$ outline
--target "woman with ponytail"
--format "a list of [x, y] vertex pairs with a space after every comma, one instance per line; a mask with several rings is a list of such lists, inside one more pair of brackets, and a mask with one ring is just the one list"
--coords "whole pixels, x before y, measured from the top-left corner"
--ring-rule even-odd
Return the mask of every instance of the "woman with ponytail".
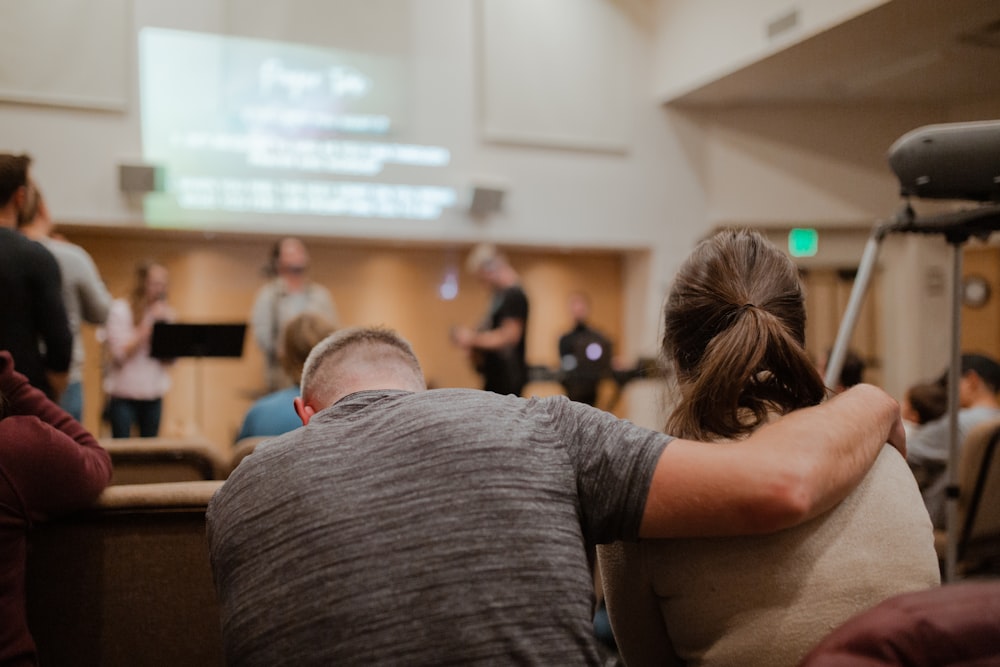
[[[768, 536], [617, 543], [600, 548], [600, 562], [608, 608], [619, 649], [627, 665], [794, 665], [824, 636], [852, 616], [895, 594], [932, 587], [940, 582], [931, 525], [911, 472], [899, 452], [887, 446], [862, 484], [838, 507], [799, 527]], [[747, 230], [729, 230], [702, 241], [680, 269], [664, 309], [663, 355], [674, 371], [679, 398], [667, 422], [666, 431], [680, 438], [717, 442], [719, 447], [739, 447], [740, 441], [782, 414], [820, 403], [828, 393], [805, 348], [805, 307], [796, 266], [760, 234]], [[809, 447], [809, 433], [802, 432], [802, 447]]]

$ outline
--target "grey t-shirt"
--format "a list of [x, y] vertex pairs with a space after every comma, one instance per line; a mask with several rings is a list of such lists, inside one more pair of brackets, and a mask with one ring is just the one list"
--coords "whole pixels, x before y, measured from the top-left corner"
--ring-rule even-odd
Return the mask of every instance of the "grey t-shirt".
[[595, 543], [636, 538], [655, 464], [669, 438], [564, 398], [524, 399], [471, 390], [446, 389], [414, 393], [396, 391], [358, 392], [314, 416], [309, 425], [265, 443], [236, 469], [208, 506], [208, 534], [213, 570], [220, 600], [227, 662], [232, 665], [431, 664], [599, 664], [592, 631], [593, 584], [588, 554]]

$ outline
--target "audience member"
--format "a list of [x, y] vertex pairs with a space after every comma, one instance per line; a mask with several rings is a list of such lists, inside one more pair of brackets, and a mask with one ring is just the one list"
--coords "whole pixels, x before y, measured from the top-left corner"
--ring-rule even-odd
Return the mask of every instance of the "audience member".
[[268, 272], [271, 278], [256, 294], [251, 317], [255, 340], [265, 356], [265, 386], [268, 393], [291, 386], [292, 382], [283, 372], [278, 352], [282, 349], [281, 333], [292, 318], [304, 312], [312, 312], [326, 317], [335, 327], [338, 323], [337, 311], [330, 292], [323, 286], [308, 279], [309, 257], [305, 244], [299, 238], [284, 238], [274, 245]]
[[907, 389], [901, 403], [901, 415], [908, 439], [914, 436], [919, 428], [943, 416], [947, 410], [948, 395], [945, 382], [938, 381], [918, 383]]
[[37, 665], [36, 649], [27, 624], [25, 574], [28, 530], [38, 522], [83, 508], [90, 504], [110, 481], [111, 464], [109, 455], [84, 428], [45, 396], [43, 392], [29, 384], [26, 377], [15, 371], [13, 358], [6, 352], [0, 352], [0, 665]]
[[311, 312], [307, 312], [296, 316], [286, 325], [282, 337], [282, 349], [279, 359], [286, 375], [293, 380], [296, 384], [263, 397], [255, 402], [245, 416], [237, 440], [249, 437], [279, 435], [295, 429], [302, 425], [293, 405], [293, 400], [300, 395], [299, 384], [304, 364], [312, 348], [334, 331], [334, 326], [322, 316]]
[[[935, 528], [942, 529], [946, 528], [946, 515], [945, 504], [948, 481], [947, 467], [950, 447], [950, 416], [946, 414], [926, 424], [916, 433], [908, 448], [907, 458], [920, 486], [923, 498]], [[958, 447], [960, 448], [967, 434], [977, 425], [1000, 417], [1000, 404], [996, 396], [1000, 383], [1000, 364], [995, 360], [982, 354], [962, 354], [961, 359], [961, 375], [958, 388]], [[946, 386], [947, 378], [946, 372], [938, 382]]]
[[[887, 445], [862, 483], [837, 508], [805, 524], [774, 535], [692, 540], [644, 541], [602, 546], [599, 551], [608, 610], [621, 654], [628, 665], [696, 664], [781, 667], [795, 665], [831, 628], [894, 594], [936, 586], [940, 581], [930, 522], [909, 469], [900, 453]], [[663, 354], [674, 366], [680, 398], [667, 423], [667, 431], [681, 437], [718, 442], [720, 447], [743, 447], [743, 440], [781, 415], [823, 401], [824, 383], [805, 348], [805, 307], [798, 272], [793, 262], [760, 234], [747, 230], [728, 230], [701, 242], [678, 272], [664, 310]], [[811, 448], [811, 433], [802, 431], [800, 447]]]
[[[866, 368], [866, 364], [859, 354], [853, 350], [848, 349], [845, 353], [837, 383], [831, 388], [836, 392], [840, 392], [846, 389], [862, 382]], [[826, 376], [826, 369], [833, 351], [831, 349], [827, 351], [819, 365], [819, 372], [822, 378]]]
[[113, 300], [105, 331], [108, 362], [103, 387], [108, 397], [107, 414], [114, 438], [131, 437], [133, 424], [137, 425], [140, 437], [154, 437], [158, 436], [162, 409], [162, 398], [170, 388], [169, 361], [151, 357], [151, 342], [154, 325], [158, 322], [172, 322], [175, 318], [174, 310], [168, 303], [168, 271], [163, 265], [153, 262], [142, 262], [136, 268], [134, 285], [129, 299]]
[[494, 291], [488, 312], [479, 328], [455, 327], [452, 331], [452, 339], [455, 344], [468, 352], [477, 372], [483, 376], [484, 384], [483, 389], [503, 395], [510, 394], [521, 395], [528, 378], [525, 350], [525, 340], [529, 309], [528, 299], [520, 284], [519, 276], [502, 253], [490, 244], [480, 244], [473, 249], [467, 259], [467, 268]]
[[573, 328], [559, 338], [559, 346], [561, 381], [569, 399], [595, 406], [600, 381], [611, 374], [612, 344], [602, 333], [591, 327], [588, 321], [590, 314], [590, 301], [588, 296], [581, 292], [574, 292], [569, 299], [569, 310], [574, 322]]
[[83, 405], [83, 391], [82, 386], [84, 355], [84, 347], [80, 329], [82, 321], [97, 325], [104, 324], [107, 319], [112, 299], [90, 255], [81, 247], [64, 240], [52, 238], [54, 227], [45, 202], [39, 190], [33, 184], [32, 206], [23, 210], [18, 222], [20, 231], [27, 237], [44, 245], [54, 256], [60, 268], [62, 279], [62, 295], [73, 338], [72, 357], [66, 389], [60, 398], [60, 405], [78, 421], [82, 421]]
[[[823, 513], [848, 494], [874, 462], [887, 438], [903, 447], [897, 403], [869, 384], [851, 389], [826, 404], [783, 417], [736, 448], [673, 439], [560, 396], [531, 400], [468, 389], [426, 390], [421, 368], [408, 343], [386, 329], [341, 330], [315, 347], [306, 362], [296, 409], [305, 427], [267, 441], [241, 463], [210, 502], [206, 517], [212, 567], [220, 602], [226, 659], [229, 665], [320, 664], [599, 664], [591, 620], [594, 591], [588, 554], [596, 543], [622, 539], [768, 532], [788, 527]], [[800, 442], [805, 433], [813, 434], [807, 448]]]
[[65, 388], [72, 351], [73, 339], [62, 298], [59, 266], [51, 253], [42, 246], [15, 232], [17, 222], [32, 205], [33, 190], [29, 173], [30, 159], [27, 155], [0, 154], [0, 348], [9, 351], [16, 361], [20, 370], [33, 384], [52, 398], [57, 398]]

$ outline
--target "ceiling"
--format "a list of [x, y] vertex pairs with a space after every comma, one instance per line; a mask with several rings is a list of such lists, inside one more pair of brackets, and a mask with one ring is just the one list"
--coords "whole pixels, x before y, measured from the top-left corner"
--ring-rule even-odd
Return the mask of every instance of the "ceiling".
[[779, 104], [886, 104], [953, 105], [1000, 96], [1000, 0], [895, 0], [675, 99], [670, 103], [689, 107], [727, 107]]

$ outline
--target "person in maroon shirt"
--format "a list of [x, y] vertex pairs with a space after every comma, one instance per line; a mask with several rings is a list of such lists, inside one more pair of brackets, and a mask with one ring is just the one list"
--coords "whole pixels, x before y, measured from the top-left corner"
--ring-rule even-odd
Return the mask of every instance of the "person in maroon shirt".
[[25, 569], [27, 534], [34, 523], [83, 508], [91, 504], [111, 480], [111, 463], [109, 455], [89, 432], [38, 389], [30, 385], [26, 377], [15, 371], [13, 359], [7, 351], [0, 351], [0, 665], [37, 665], [36, 649], [27, 625], [25, 591]]

